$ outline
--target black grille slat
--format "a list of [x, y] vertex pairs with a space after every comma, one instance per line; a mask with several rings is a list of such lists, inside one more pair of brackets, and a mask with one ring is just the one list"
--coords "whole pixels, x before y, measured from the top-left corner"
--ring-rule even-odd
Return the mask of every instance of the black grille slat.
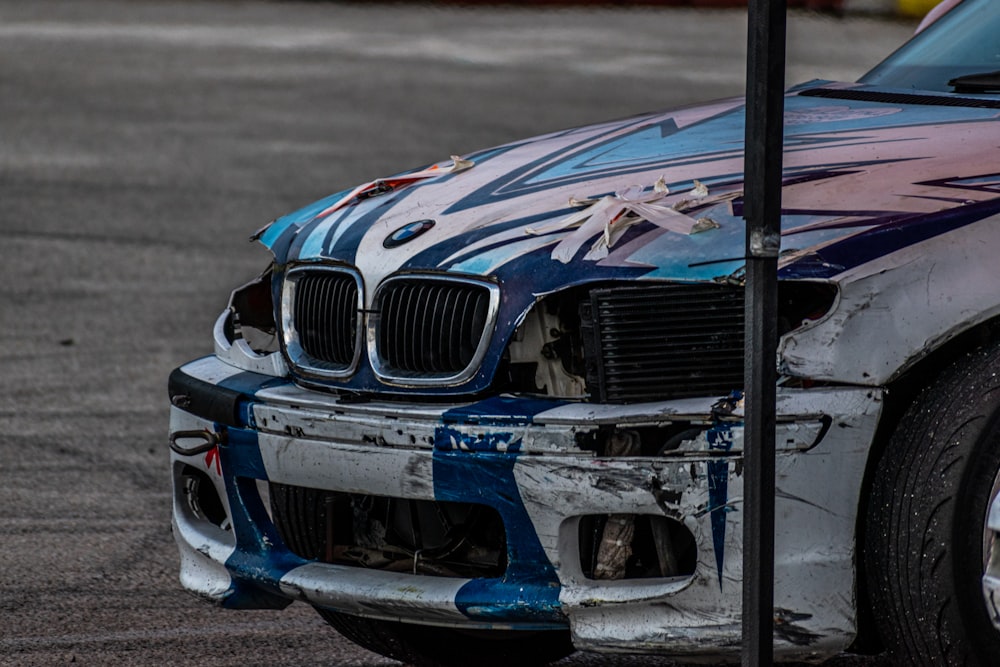
[[[636, 343], [648, 342], [655, 343], [659, 343], [661, 347], [685, 347], [690, 344], [693, 344], [706, 341], [704, 335], [694, 332], [671, 335], [670, 340], [664, 340], [662, 330], [657, 332], [649, 331], [633, 331], [627, 330], [621, 330], [621, 333], [628, 333], [629, 337], [628, 342], [623, 345], [631, 346]], [[619, 344], [616, 331], [616, 336], [602, 335], [602, 341], [605, 341], [607, 346], [614, 346]]]
[[[441, 362], [451, 367], [457, 366], [460, 362], [461, 331], [454, 325], [448, 328], [447, 345], [441, 358]], [[448, 312], [453, 312], [452, 323], [464, 321], [468, 298], [467, 294], [452, 290], [447, 293], [447, 299], [451, 306]]]
[[[381, 380], [405, 384], [431, 384], [444, 380], [457, 383], [469, 380], [493, 320], [497, 288], [486, 283], [460, 278], [420, 277], [393, 277], [384, 282], [376, 294], [368, 325], [373, 339], [369, 353], [374, 372]], [[345, 377], [355, 372], [362, 342], [361, 329], [360, 283], [356, 274], [346, 269], [310, 267], [294, 269], [287, 278], [284, 294], [287, 306], [283, 323], [287, 355], [292, 366], [307, 374], [332, 377]]]
[[456, 328], [460, 333], [458, 343], [454, 352], [458, 357], [452, 362], [458, 365], [460, 359], [466, 356], [472, 356], [468, 349], [470, 333], [474, 327], [473, 319], [478, 302], [474, 294], [470, 293], [463, 294], [461, 317], [456, 323]]
[[[712, 371], [724, 371], [730, 368], [732, 363], [743, 359], [742, 355], [729, 355], [717, 357], [714, 361], [697, 364], [689, 363], [690, 355], [665, 355], [657, 359], [669, 363], [669, 370], [661, 370], [660, 376], [671, 374], [675, 375], [704, 373]], [[647, 372], [639, 364], [647, 364], [651, 355], [644, 356], [632, 355], [627, 358], [620, 357], [605, 364], [606, 370], [615, 370], [619, 373], [628, 373], [631, 369], [640, 374]]]
[[349, 368], [356, 357], [357, 348], [358, 288], [355, 280], [350, 274], [331, 271], [315, 271], [296, 275], [293, 309], [295, 332], [301, 347], [308, 359], [300, 360], [323, 370], [341, 370]]
[[451, 376], [465, 371], [473, 361], [489, 319], [490, 292], [486, 286], [468, 282], [414, 278], [393, 280], [385, 285], [378, 300], [378, 330], [380, 373], [395, 377], [438, 377]]
[[587, 351], [587, 381], [592, 395], [602, 403], [623, 403], [726, 394], [743, 386], [744, 347], [744, 300], [742, 287], [712, 284], [687, 284], [613, 288], [592, 290], [582, 312], [584, 340]]
[[[340, 303], [342, 311], [349, 311], [353, 313], [352, 324], [352, 328], [356, 331], [357, 324], [356, 320], [357, 316], [356, 310], [352, 309], [351, 305], [357, 303], [356, 287], [351, 289], [352, 285], [345, 282], [340, 284], [339, 288], [338, 303]], [[343, 337], [339, 342], [339, 358], [353, 358], [357, 341], [357, 335], [352, 338]]]
[[[459, 326], [453, 326], [451, 329], [448, 364], [452, 366], [458, 365], [461, 355], [461, 349], [463, 333]], [[465, 321], [468, 315], [469, 308], [470, 294], [461, 294], [455, 293], [456, 307], [455, 311], [458, 315], [456, 319], [456, 324], [460, 324]]]
[[[438, 331], [442, 330], [445, 325], [445, 319], [447, 294], [440, 291], [433, 296], [433, 303], [430, 310], [431, 314], [431, 319], [429, 325], [430, 330]], [[440, 358], [445, 351], [441, 344], [441, 337], [428, 341], [429, 356], [428, 363], [433, 364]]]
[[432, 333], [428, 331], [429, 324], [428, 319], [430, 312], [430, 295], [425, 284], [419, 288], [415, 302], [424, 306], [415, 305], [415, 319], [417, 323], [415, 334], [413, 338], [414, 343], [411, 349], [411, 357], [410, 362], [415, 370], [422, 373], [426, 373], [432, 360], [430, 351], [428, 347]]
[[[379, 342], [378, 340], [379, 349], [385, 354], [397, 358], [401, 355], [401, 351], [398, 347], [403, 341], [398, 332], [391, 331], [388, 322], [391, 318], [383, 317], [381, 321]], [[383, 305], [382, 312], [387, 314], [397, 312], [401, 303], [405, 303], [404, 295], [402, 290], [397, 290], [386, 295]]]
[[315, 345], [317, 353], [313, 356], [327, 361], [335, 360], [332, 350], [332, 336], [322, 334], [328, 327], [332, 314], [334, 285], [329, 281], [317, 281], [317, 291], [316, 306], [313, 310], [313, 315], [319, 323], [316, 328]]
[[[396, 328], [396, 334], [400, 341], [404, 343], [400, 357], [402, 367], [409, 369], [417, 373], [421, 373], [425, 371], [420, 365], [418, 336], [420, 335], [419, 326], [416, 321], [421, 311], [420, 307], [421, 289], [416, 285], [411, 285], [405, 292], [406, 298], [404, 312], [405, 319], [400, 322]], [[407, 322], [411, 326], [406, 326]]]

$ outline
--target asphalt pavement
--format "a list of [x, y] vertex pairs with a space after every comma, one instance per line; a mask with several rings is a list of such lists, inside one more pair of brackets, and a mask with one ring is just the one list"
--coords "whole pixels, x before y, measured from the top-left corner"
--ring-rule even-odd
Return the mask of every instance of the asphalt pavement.
[[[743, 93], [746, 11], [673, 9], [550, 9], [248, 1], [0, 0], [0, 285], [0, 665], [344, 665], [358, 667], [397, 664], [348, 645], [302, 604], [280, 612], [220, 611], [184, 593], [177, 582], [178, 559], [169, 530], [166, 378], [173, 367], [211, 351], [211, 325], [230, 292], [266, 266], [267, 253], [246, 239], [275, 216], [357, 183], [495, 144], [569, 126]], [[912, 32], [912, 23], [794, 13], [789, 28], [789, 83], [815, 78], [854, 79]], [[652, 661], [577, 655], [564, 665], [640, 665]]]

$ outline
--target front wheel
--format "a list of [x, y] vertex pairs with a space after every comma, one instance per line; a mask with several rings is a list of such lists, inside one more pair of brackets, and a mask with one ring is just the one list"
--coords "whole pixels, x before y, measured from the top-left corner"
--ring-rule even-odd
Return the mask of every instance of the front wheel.
[[471, 664], [484, 667], [541, 667], [569, 655], [574, 651], [568, 631], [485, 631], [463, 630], [410, 624], [357, 617], [317, 607], [318, 612], [332, 627], [351, 641], [371, 651], [416, 667], [464, 667]]
[[877, 466], [867, 518], [864, 553], [869, 588], [878, 630], [895, 665], [995, 665], [1000, 653], [1000, 635], [991, 622], [982, 592], [982, 579], [993, 533], [987, 526], [987, 511], [1000, 486], [1000, 344], [976, 351], [955, 364], [919, 396], [901, 420]]

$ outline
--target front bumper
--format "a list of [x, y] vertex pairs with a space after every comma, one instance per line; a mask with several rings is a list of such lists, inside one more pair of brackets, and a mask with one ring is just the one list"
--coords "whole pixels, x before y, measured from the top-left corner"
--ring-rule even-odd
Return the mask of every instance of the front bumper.
[[[569, 626], [578, 649], [658, 653], [678, 657], [715, 659], [739, 655], [742, 552], [742, 427], [738, 411], [720, 422], [709, 398], [624, 406], [565, 403], [501, 397], [464, 405], [356, 402], [300, 388], [285, 380], [238, 370], [211, 356], [179, 368], [171, 378], [172, 416], [173, 528], [180, 552], [183, 586], [229, 608], [281, 607], [295, 600], [367, 617], [470, 628], [537, 629]], [[870, 389], [779, 390], [775, 563], [776, 653], [789, 658], [816, 659], [844, 649], [855, 635], [854, 573], [856, 516], [866, 459], [881, 408], [881, 393]], [[270, 517], [268, 482], [295, 486], [397, 498], [478, 503], [495, 508], [508, 532], [507, 569], [501, 578], [474, 579], [389, 572], [301, 559], [285, 547]], [[581, 565], [579, 530], [582, 517], [611, 514], [665, 516], [684, 524], [698, 547], [693, 574], [674, 577], [613, 580], [588, 579]], [[711, 425], [725, 433], [723, 448], [684, 447], [660, 457], [598, 457], [578, 445], [593, 430], [682, 422]], [[203, 480], [222, 502], [219, 511], [206, 511], [204, 499], [192, 498], [191, 476]]]

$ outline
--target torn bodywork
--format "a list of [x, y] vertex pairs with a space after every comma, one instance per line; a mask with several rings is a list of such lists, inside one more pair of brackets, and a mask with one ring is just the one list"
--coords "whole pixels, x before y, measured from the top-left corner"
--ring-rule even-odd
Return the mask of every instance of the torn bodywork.
[[[555, 133], [364, 184], [277, 220], [255, 237], [274, 257], [262, 276], [236, 291], [215, 326], [215, 353], [177, 369], [170, 379], [174, 525], [185, 587], [228, 608], [280, 607], [297, 600], [319, 607], [324, 616], [479, 632], [563, 633], [577, 649], [653, 653], [691, 660], [732, 660], [739, 655], [743, 476], [744, 259], [741, 101], [731, 101]], [[813, 83], [788, 93], [779, 288], [775, 636], [778, 658], [815, 661], [849, 647], [859, 631], [858, 527], [888, 392], [953, 340], [997, 319], [1000, 296], [983, 272], [1000, 246], [1000, 177], [995, 161], [996, 108], [983, 103], [938, 105], [903, 91], [887, 96], [866, 86]]]
[[[187, 409], [173, 408], [173, 431], [219, 433], [219, 445], [206, 452], [174, 456], [175, 477], [188, 490], [175, 497], [175, 530], [185, 556], [185, 585], [229, 607], [254, 607], [292, 599], [375, 618], [400, 618], [465, 627], [572, 627], [575, 645], [595, 650], [620, 649], [698, 653], [708, 637], [729, 641], [738, 633], [742, 420], [738, 399], [720, 409], [714, 400], [678, 399], [625, 408], [565, 402], [540, 411], [537, 399], [507, 401], [502, 410], [520, 417], [501, 420], [490, 400], [442, 409], [339, 399], [236, 370], [210, 358], [187, 365], [175, 374], [172, 393]], [[802, 657], [846, 647], [854, 633], [851, 603], [855, 509], [866, 452], [857, 439], [872, 436], [880, 410], [880, 393], [867, 389], [782, 390], [780, 397], [778, 479], [779, 546], [790, 549], [804, 539], [813, 546], [808, 558], [791, 558], [777, 563], [778, 601], [810, 617], [798, 621], [799, 632], [817, 635], [808, 646], [789, 640], [786, 652]], [[195, 416], [214, 407], [199, 403], [196, 388], [205, 383], [234, 386], [234, 418], [227, 424]], [[818, 592], [814, 604], [805, 604], [799, 593], [806, 584]], [[833, 479], [819, 494], [810, 482], [816, 475]]]

